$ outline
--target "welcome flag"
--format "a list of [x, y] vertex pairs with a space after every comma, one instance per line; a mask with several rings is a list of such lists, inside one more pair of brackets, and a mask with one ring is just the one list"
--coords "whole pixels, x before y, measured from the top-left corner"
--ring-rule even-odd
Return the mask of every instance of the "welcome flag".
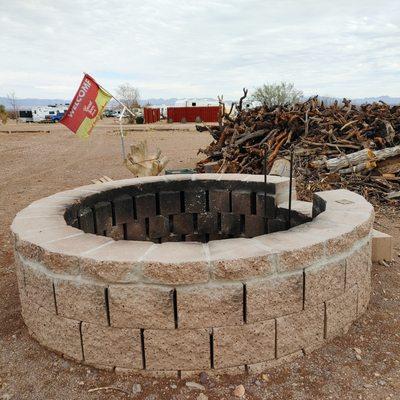
[[85, 74], [80, 86], [67, 111], [64, 115], [60, 122], [63, 124], [80, 137], [84, 138], [88, 137], [98, 119], [101, 115], [103, 110], [111, 98], [112, 96], [99, 86], [91, 76]]

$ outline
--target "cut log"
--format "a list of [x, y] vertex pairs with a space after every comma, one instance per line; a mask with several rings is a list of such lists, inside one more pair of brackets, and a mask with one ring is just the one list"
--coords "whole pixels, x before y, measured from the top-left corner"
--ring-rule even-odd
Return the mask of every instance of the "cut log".
[[[396, 146], [374, 151], [370, 149], [365, 149], [349, 154], [337, 158], [329, 159], [324, 162], [326, 167], [331, 171], [339, 170], [345, 168], [352, 167], [365, 162], [370, 161], [377, 161], [387, 159], [387, 158], [396, 156], [400, 154], [400, 145]], [[322, 163], [319, 163], [319, 165], [315, 164], [315, 166], [322, 166]]]
[[290, 161], [286, 159], [282, 158], [278, 158], [280, 159], [275, 160], [269, 173], [271, 175], [279, 176], [284, 177], [289, 177], [290, 175]]

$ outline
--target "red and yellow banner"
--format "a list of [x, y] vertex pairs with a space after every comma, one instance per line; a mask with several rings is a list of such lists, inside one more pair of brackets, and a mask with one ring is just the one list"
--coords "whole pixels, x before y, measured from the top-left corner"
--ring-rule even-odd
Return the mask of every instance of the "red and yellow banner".
[[67, 111], [60, 122], [70, 129], [74, 133], [83, 138], [88, 137], [95, 124], [112, 96], [101, 88], [91, 76], [85, 74], [80, 86]]

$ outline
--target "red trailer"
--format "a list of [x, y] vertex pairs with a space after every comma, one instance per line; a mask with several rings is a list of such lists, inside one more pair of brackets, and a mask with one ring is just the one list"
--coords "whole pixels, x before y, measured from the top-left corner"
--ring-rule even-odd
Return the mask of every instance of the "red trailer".
[[147, 123], [152, 123], [160, 121], [160, 109], [156, 108], [150, 108], [146, 107], [145, 109], [144, 107], [144, 122]]
[[204, 122], [217, 122], [220, 106], [196, 106], [194, 107], [167, 107], [167, 114], [168, 120], [171, 120], [173, 122], [195, 122], [200, 120]]

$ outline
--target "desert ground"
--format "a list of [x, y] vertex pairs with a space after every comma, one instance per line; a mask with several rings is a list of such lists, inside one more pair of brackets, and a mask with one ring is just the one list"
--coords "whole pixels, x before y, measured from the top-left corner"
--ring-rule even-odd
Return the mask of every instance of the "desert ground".
[[[118, 125], [112, 120], [101, 120], [87, 141], [77, 138], [61, 125], [10, 123], [0, 126], [0, 342], [0, 400], [19, 399], [63, 399], [144, 399], [148, 400], [169, 399], [234, 399], [233, 391], [237, 385], [244, 384], [246, 399], [400, 399], [400, 210], [384, 207], [376, 208], [376, 228], [394, 236], [395, 259], [392, 263], [373, 264], [373, 293], [368, 311], [355, 323], [346, 335], [290, 364], [265, 371], [263, 375], [213, 378], [203, 376], [191, 380], [204, 385], [200, 389], [187, 386], [185, 381], [176, 381], [165, 379], [151, 379], [100, 371], [64, 359], [44, 349], [30, 337], [21, 317], [14, 266], [12, 240], [9, 227], [16, 213], [33, 201], [53, 193], [89, 183], [93, 179], [106, 175], [114, 179], [128, 178], [132, 175], [122, 164]], [[160, 148], [170, 160], [167, 169], [193, 168], [201, 156], [197, 154], [198, 149], [206, 146], [212, 140], [208, 133], [198, 133], [192, 124], [161, 124], [126, 126], [126, 146], [147, 139], [150, 149]]]

